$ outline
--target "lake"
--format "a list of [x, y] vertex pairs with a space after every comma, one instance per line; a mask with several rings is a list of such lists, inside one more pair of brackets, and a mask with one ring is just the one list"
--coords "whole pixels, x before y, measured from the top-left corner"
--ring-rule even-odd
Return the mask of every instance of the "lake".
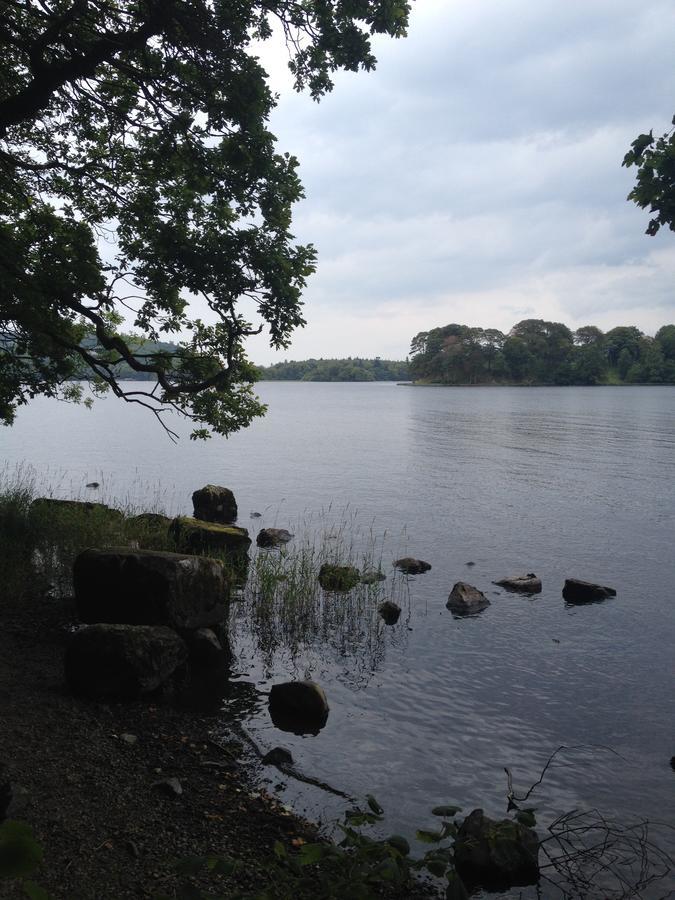
[[[321, 622], [290, 642], [251, 622], [251, 611], [242, 606], [234, 613], [238, 658], [232, 692], [224, 704], [244, 718], [250, 734], [263, 750], [279, 744], [291, 750], [299, 770], [359, 798], [372, 792], [385, 809], [387, 830], [407, 833], [434, 825], [430, 808], [443, 802], [504, 814], [508, 766], [517, 792], [525, 793], [556, 748], [565, 746], [530, 799], [543, 825], [572, 808], [596, 807], [610, 817], [675, 821], [675, 774], [668, 763], [675, 752], [673, 672], [675, 657], [675, 387], [569, 388], [422, 388], [389, 384], [265, 383], [258, 385], [268, 416], [229, 440], [171, 443], [148, 413], [108, 398], [90, 410], [40, 399], [19, 412], [15, 426], [0, 431], [1, 453], [10, 472], [20, 462], [34, 467], [56, 496], [89, 496], [85, 483], [99, 481], [101, 500], [189, 513], [191, 492], [209, 482], [232, 487], [239, 503], [239, 523], [254, 532], [265, 526], [287, 527], [300, 542], [316, 535], [374, 549], [389, 579], [378, 589], [404, 607], [398, 624], [385, 627], [367, 595], [357, 604], [335, 594], [326, 598]], [[331, 707], [327, 726], [316, 736], [299, 737], [276, 731], [268, 716], [265, 691], [286, 677], [310, 677], [324, 685]], [[283, 796], [318, 820], [340, 816], [343, 802], [275, 774]], [[478, 616], [458, 620], [445, 608], [449, 590], [462, 579], [485, 591], [492, 604]], [[615, 586], [618, 597], [594, 605], [568, 606], [560, 592], [567, 576]], [[534, 571], [543, 579], [543, 592], [532, 599], [495, 588], [494, 579]], [[407, 554], [432, 564], [430, 572], [410, 579], [393, 577], [392, 560]]]

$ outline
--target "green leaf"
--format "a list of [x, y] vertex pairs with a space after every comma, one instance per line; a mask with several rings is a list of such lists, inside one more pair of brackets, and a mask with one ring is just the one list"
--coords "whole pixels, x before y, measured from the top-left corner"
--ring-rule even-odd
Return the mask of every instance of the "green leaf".
[[410, 852], [410, 846], [406, 838], [400, 835], [394, 834], [385, 839], [387, 844], [388, 844], [396, 850], [403, 856], [408, 856]]
[[281, 842], [277, 840], [274, 844], [273, 850], [275, 855], [277, 859], [284, 859], [288, 856], [285, 846]]
[[49, 900], [47, 891], [39, 885], [32, 881], [24, 881], [22, 887], [29, 900]]
[[31, 827], [25, 823], [9, 820], [0, 825], [0, 877], [20, 877], [27, 876], [33, 873], [42, 861], [43, 855], [43, 849], [34, 838]]
[[424, 843], [439, 843], [443, 838], [442, 832], [423, 830], [418, 830], [416, 833], [416, 839]]
[[534, 827], [536, 824], [536, 818], [533, 809], [525, 809], [523, 810], [519, 810], [516, 814], [516, 820], [521, 824], [528, 827]]
[[311, 865], [320, 861], [326, 854], [327, 846], [317, 843], [312, 844], [306, 844], [301, 847], [299, 854], [299, 860], [302, 865]]
[[457, 836], [458, 830], [456, 823], [452, 822], [446, 822], [443, 826], [442, 831], [442, 835], [443, 839], [444, 839], [450, 836], [455, 837]]
[[448, 863], [437, 859], [433, 859], [426, 864], [426, 867], [430, 873], [437, 877], [441, 878], [445, 876], [448, 867]]
[[462, 810], [462, 807], [454, 805], [442, 805], [436, 807], [432, 809], [432, 814], [436, 816], [448, 817], [452, 817]]
[[215, 874], [230, 876], [236, 871], [239, 866], [238, 861], [232, 859], [219, 857], [209, 858], [208, 865], [209, 869]]
[[383, 809], [372, 794], [367, 794], [366, 798], [368, 805], [372, 812], [378, 815], [382, 815], [384, 811]]
[[465, 886], [462, 880], [456, 872], [452, 871], [447, 875], [448, 883], [446, 893], [446, 900], [469, 900], [469, 895]]

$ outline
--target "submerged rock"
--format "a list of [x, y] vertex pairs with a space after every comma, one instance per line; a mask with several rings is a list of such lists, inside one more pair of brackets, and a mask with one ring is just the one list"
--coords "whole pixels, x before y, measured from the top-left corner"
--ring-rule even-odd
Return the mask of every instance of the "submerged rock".
[[392, 601], [384, 601], [378, 608], [379, 614], [387, 625], [395, 625], [400, 617], [401, 609], [397, 604]]
[[538, 864], [539, 840], [536, 831], [510, 819], [493, 820], [484, 815], [482, 809], [475, 809], [461, 824], [454, 845], [454, 856], [457, 869], [462, 878], [471, 883], [487, 885], [526, 885], [536, 883], [539, 873]]
[[564, 585], [562, 594], [565, 600], [571, 603], [582, 603], [593, 602], [616, 596], [616, 590], [610, 587], [575, 579], [566, 579]]
[[410, 575], [421, 574], [431, 569], [431, 564], [422, 560], [410, 557], [406, 557], [395, 561], [393, 565], [405, 574]]
[[540, 578], [534, 573], [528, 573], [523, 575], [507, 577], [493, 582], [493, 583], [510, 591], [531, 594], [540, 593], [542, 590], [542, 583]]
[[269, 710], [274, 725], [282, 730], [299, 734], [318, 733], [326, 723], [329, 711], [326, 695], [321, 687], [312, 680], [279, 683], [272, 687], [269, 699]]
[[180, 550], [192, 553], [205, 553], [220, 552], [236, 558], [242, 558], [246, 556], [251, 542], [247, 529], [235, 526], [204, 521], [188, 517], [178, 517], [172, 521], [169, 530]]
[[237, 504], [233, 492], [228, 488], [209, 484], [192, 494], [194, 517], [204, 521], [228, 524], [236, 521], [238, 513]]
[[354, 588], [360, 582], [360, 573], [354, 566], [343, 566], [326, 563], [321, 566], [318, 577], [319, 583], [324, 590], [330, 592], [346, 592]]
[[489, 600], [478, 588], [463, 582], [457, 582], [453, 587], [445, 606], [452, 611], [454, 615], [471, 615], [479, 612], [491, 604]]
[[257, 545], [264, 548], [272, 547], [289, 542], [295, 536], [285, 529], [273, 528], [263, 528], [258, 534], [256, 541]]
[[282, 747], [274, 747], [262, 757], [262, 763], [266, 765], [273, 765], [277, 766], [288, 765], [293, 765], [293, 758], [291, 753], [286, 749]]
[[121, 548], [106, 550], [87, 549], [75, 559], [73, 574], [77, 610], [80, 620], [86, 623], [110, 623], [140, 625], [166, 625], [176, 628], [197, 628], [222, 622], [226, 615], [228, 585], [222, 563], [209, 558], [164, 552]]
[[183, 640], [171, 628], [160, 626], [140, 626], [117, 624], [94, 624], [81, 629], [73, 635], [66, 649], [65, 672], [67, 683], [74, 693], [89, 697], [135, 698], [158, 688], [187, 660], [187, 648]]
[[372, 585], [386, 580], [387, 576], [379, 570], [366, 570], [361, 574], [360, 581], [363, 584], [368, 585]]

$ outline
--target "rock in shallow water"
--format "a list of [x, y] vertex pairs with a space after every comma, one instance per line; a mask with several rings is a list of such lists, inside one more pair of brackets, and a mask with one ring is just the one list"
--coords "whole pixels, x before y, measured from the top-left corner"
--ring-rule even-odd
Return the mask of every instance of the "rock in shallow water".
[[227, 524], [236, 521], [238, 513], [237, 504], [233, 492], [228, 488], [209, 484], [192, 494], [194, 517], [203, 521]]
[[256, 542], [259, 547], [266, 548], [278, 546], [288, 542], [295, 536], [285, 529], [273, 528], [263, 528], [258, 534]]
[[453, 587], [445, 607], [449, 609], [456, 615], [471, 615], [479, 612], [490, 605], [490, 601], [482, 592], [472, 585], [462, 582], [457, 582]]
[[454, 855], [458, 872], [466, 881], [481, 884], [527, 885], [536, 883], [539, 873], [538, 864], [539, 840], [536, 832], [510, 819], [493, 820], [484, 815], [482, 809], [476, 809], [461, 823], [454, 846]]
[[565, 600], [571, 603], [580, 603], [593, 602], [616, 596], [616, 590], [610, 587], [575, 579], [566, 579], [563, 589], [562, 594]]
[[355, 567], [349, 566], [343, 566], [326, 563], [321, 566], [318, 577], [319, 583], [324, 590], [330, 592], [346, 592], [352, 589], [359, 583], [360, 577], [360, 573]]
[[534, 573], [528, 573], [524, 575], [506, 577], [493, 583], [510, 591], [531, 594], [540, 593], [542, 590], [542, 583], [540, 578]]
[[379, 614], [387, 625], [393, 625], [397, 623], [401, 613], [401, 609], [397, 604], [392, 601], [384, 601], [378, 608]]
[[297, 734], [316, 733], [323, 728], [327, 721], [329, 710], [326, 696], [322, 688], [315, 682], [307, 680], [280, 683], [273, 686], [270, 693], [269, 703], [270, 715], [275, 726], [285, 731], [289, 731]]
[[394, 566], [404, 573], [410, 575], [421, 574], [431, 569], [431, 564], [422, 560], [410, 557], [406, 557], [395, 561]]

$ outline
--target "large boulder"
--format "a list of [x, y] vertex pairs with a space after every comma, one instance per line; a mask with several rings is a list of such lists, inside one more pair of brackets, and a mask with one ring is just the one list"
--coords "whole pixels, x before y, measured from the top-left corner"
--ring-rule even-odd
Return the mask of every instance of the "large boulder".
[[251, 542], [247, 529], [235, 526], [203, 521], [188, 517], [178, 517], [172, 521], [168, 532], [174, 539], [179, 550], [190, 553], [218, 553], [236, 559], [246, 558]]
[[468, 882], [486, 885], [525, 885], [537, 883], [539, 873], [538, 864], [539, 840], [536, 831], [510, 819], [493, 820], [485, 816], [482, 809], [476, 809], [461, 823], [454, 845], [455, 862], [459, 875]]
[[393, 565], [405, 574], [410, 575], [421, 574], [431, 569], [431, 564], [422, 560], [410, 557], [405, 557], [395, 561]]
[[76, 558], [73, 571], [77, 611], [80, 620], [86, 623], [111, 623], [141, 625], [162, 625], [192, 629], [219, 623], [225, 618], [227, 610], [228, 586], [222, 563], [214, 559], [165, 552], [117, 548], [108, 550], [88, 549]]
[[90, 697], [134, 698], [157, 689], [186, 661], [188, 655], [186, 645], [176, 632], [167, 627], [112, 624], [95, 624], [83, 628], [73, 635], [66, 649], [65, 672], [67, 682], [73, 693]]
[[469, 584], [462, 582], [457, 582], [453, 587], [448, 599], [446, 606], [456, 615], [472, 615], [479, 612], [491, 604], [488, 598], [477, 588]]
[[342, 566], [328, 563], [324, 563], [321, 567], [319, 572], [318, 579], [321, 586], [325, 591], [332, 592], [346, 592], [351, 590], [360, 582], [360, 574], [358, 569], [352, 566]]
[[288, 542], [295, 536], [285, 529], [275, 528], [264, 528], [258, 533], [256, 541], [258, 546], [264, 548], [274, 547]]
[[237, 504], [233, 492], [228, 488], [209, 484], [193, 493], [192, 497], [194, 517], [205, 521], [227, 524], [236, 521], [238, 513]]
[[531, 594], [540, 593], [542, 590], [542, 580], [534, 573], [526, 573], [528, 574], [507, 577], [494, 582], [493, 583], [510, 591]]
[[565, 600], [571, 603], [581, 603], [596, 602], [607, 598], [616, 596], [616, 590], [610, 587], [575, 579], [566, 579], [564, 585], [562, 593]]
[[306, 680], [280, 683], [272, 686], [269, 699], [269, 709], [273, 724], [282, 730], [299, 734], [318, 733], [326, 723], [329, 711], [326, 695], [321, 687], [313, 681]]

